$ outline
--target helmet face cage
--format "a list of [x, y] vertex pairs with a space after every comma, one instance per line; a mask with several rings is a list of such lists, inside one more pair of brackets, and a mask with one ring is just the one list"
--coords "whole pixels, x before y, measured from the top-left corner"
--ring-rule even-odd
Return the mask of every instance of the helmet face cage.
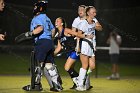
[[38, 1], [38, 2], [34, 4], [33, 15], [36, 15], [38, 13], [45, 13], [46, 11], [48, 2], [46, 1]]

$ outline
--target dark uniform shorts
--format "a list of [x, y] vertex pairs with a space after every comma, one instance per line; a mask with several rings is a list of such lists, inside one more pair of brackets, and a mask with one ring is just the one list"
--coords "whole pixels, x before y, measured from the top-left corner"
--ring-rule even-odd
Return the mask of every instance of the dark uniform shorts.
[[53, 58], [54, 46], [53, 41], [48, 39], [41, 39], [37, 40], [37, 41], [35, 45], [35, 51], [34, 49], [35, 53], [35, 56], [37, 61], [42, 62], [46, 62], [44, 63], [49, 62], [54, 63], [54, 56]]
[[110, 54], [111, 59], [110, 57], [110, 59], [112, 64], [118, 64], [119, 60], [119, 54]]

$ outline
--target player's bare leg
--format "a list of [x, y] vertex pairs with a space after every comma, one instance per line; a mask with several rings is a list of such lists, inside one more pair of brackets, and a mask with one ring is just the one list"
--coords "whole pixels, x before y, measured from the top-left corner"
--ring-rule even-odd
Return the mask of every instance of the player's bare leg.
[[91, 89], [92, 87], [90, 84], [90, 74], [95, 68], [95, 56], [91, 56], [93, 57], [89, 58], [89, 69], [88, 67], [87, 75], [86, 79], [85, 84], [87, 90]]
[[78, 88], [77, 86], [76, 90], [81, 91], [82, 91], [86, 90], [84, 84], [85, 79], [87, 71], [89, 58], [88, 56], [81, 54], [80, 55], [80, 59], [82, 64], [82, 68], [80, 68], [78, 79]]
[[73, 66], [76, 60], [69, 57], [66, 62], [64, 67], [67, 72], [68, 72], [72, 79], [74, 84], [72, 88], [69, 89], [75, 89], [77, 84], [77, 77], [80, 75], [75, 71]]

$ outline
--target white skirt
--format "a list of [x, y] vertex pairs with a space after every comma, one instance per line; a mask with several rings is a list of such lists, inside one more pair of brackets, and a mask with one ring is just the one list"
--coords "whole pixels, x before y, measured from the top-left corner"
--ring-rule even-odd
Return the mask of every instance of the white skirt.
[[[89, 42], [83, 41], [82, 40], [81, 47], [81, 54], [83, 54], [89, 56], [95, 56], [95, 54], [93, 48], [91, 48], [91, 46], [87, 43]], [[90, 41], [93, 43], [91, 40]], [[88, 38], [88, 40], [89, 40], [89, 39]]]

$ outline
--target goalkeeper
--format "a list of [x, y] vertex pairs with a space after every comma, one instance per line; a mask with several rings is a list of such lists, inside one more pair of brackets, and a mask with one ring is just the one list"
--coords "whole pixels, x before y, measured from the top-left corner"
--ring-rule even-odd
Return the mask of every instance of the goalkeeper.
[[[56, 31], [54, 29], [54, 27], [51, 21], [47, 16], [45, 13], [46, 11], [47, 3], [49, 2], [45, 1], [37, 1], [39, 2], [35, 3], [33, 13], [34, 16], [31, 22], [30, 28], [30, 32], [27, 32], [22, 34], [15, 38], [16, 42], [20, 42], [26, 40], [34, 38], [35, 42], [35, 57], [38, 63], [39, 63], [38, 70], [38, 76], [36, 78], [37, 81], [35, 83], [39, 88], [39, 90], [42, 90], [41, 80], [42, 72], [42, 68], [44, 69], [44, 73], [47, 79], [50, 86], [50, 91], [60, 91], [62, 90], [61, 83], [63, 82], [59, 82], [59, 75], [55, 65], [54, 64], [54, 60], [53, 55], [54, 47], [52, 37], [52, 31]], [[23, 89], [28, 91], [31, 90], [29, 85], [23, 87]]]

